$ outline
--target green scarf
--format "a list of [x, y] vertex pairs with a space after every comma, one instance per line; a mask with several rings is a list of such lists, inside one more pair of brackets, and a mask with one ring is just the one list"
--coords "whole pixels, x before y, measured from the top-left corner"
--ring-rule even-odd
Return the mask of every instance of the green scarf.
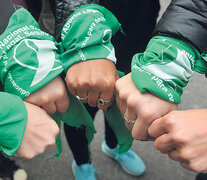
[[133, 58], [131, 68], [132, 72], [131, 76], [133, 81], [139, 90], [143, 93], [151, 93], [170, 102], [176, 103], [180, 103], [181, 100], [180, 97], [183, 91], [183, 87], [187, 85], [189, 78], [194, 74], [194, 70], [201, 73], [206, 73], [207, 65], [205, 59], [207, 59], [203, 53], [202, 57], [199, 52], [193, 46], [186, 42], [173, 38], [165, 36], [154, 36], [150, 41], [144, 53], [136, 54]]

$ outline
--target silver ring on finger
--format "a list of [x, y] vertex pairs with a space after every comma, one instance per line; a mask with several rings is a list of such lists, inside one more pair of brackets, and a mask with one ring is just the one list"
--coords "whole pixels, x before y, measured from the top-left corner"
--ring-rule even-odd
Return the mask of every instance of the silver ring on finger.
[[100, 98], [99, 97], [98, 102], [101, 106], [103, 106], [107, 104], [111, 103], [112, 100], [110, 100], [106, 101]]
[[124, 119], [127, 124], [130, 125], [134, 124], [136, 120], [128, 120], [125, 115], [124, 113]]
[[82, 97], [81, 97], [77, 95], [76, 94], [76, 98], [81, 101], [87, 100], [88, 96]]

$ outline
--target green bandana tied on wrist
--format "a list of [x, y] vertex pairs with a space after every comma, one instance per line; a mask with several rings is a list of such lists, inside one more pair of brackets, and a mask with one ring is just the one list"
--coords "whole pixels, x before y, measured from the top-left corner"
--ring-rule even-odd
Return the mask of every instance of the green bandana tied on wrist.
[[[27, 10], [21, 8], [14, 13], [5, 32], [0, 37], [0, 78], [4, 86], [4, 91], [17, 95], [23, 99], [42, 87], [56, 77], [63, 71], [63, 67], [69, 67], [68, 64], [81, 60], [79, 55], [73, 50], [74, 46], [77, 52], [82, 48], [78, 45], [82, 44], [80, 37], [80, 43], [75, 34], [68, 33], [64, 39], [64, 43], [68, 46], [63, 46], [62, 51], [64, 48], [65, 52], [63, 54], [63, 58], [61, 61], [58, 52], [57, 44], [52, 36], [40, 30], [38, 24]], [[115, 61], [114, 50], [110, 42], [111, 37], [120, 27], [117, 20], [113, 23], [108, 23], [107, 19], [114, 20], [116, 19], [109, 11], [102, 7], [93, 5], [81, 7], [81, 10], [76, 10], [71, 17], [78, 12], [91, 11], [94, 9], [94, 15], [92, 19], [90, 19], [91, 14], [88, 12], [89, 17], [88, 22], [90, 24], [96, 19], [98, 24], [97, 27], [101, 25], [109, 30], [104, 29], [102, 36], [103, 36], [100, 44], [97, 40], [100, 36], [87, 41], [91, 43], [89, 49], [93, 46], [93, 51], [87, 50], [88, 54], [83, 50], [84, 53], [86, 53], [88, 58], [106, 58]], [[71, 126], [79, 127], [86, 126], [86, 135], [89, 144], [90, 144], [96, 131], [91, 117], [82, 103], [76, 98], [69, 94], [70, 105], [68, 109], [65, 113], [61, 113], [57, 112], [52, 116], [60, 127], [61, 120]], [[106, 112], [107, 119], [112, 128], [113, 129], [119, 127], [124, 131], [114, 130], [120, 146], [120, 153], [125, 152], [131, 147], [132, 139], [130, 132], [125, 127], [124, 122], [116, 105], [113, 105], [110, 111]], [[55, 155], [58, 157], [62, 150], [60, 136], [59, 136], [57, 140], [59, 154]], [[20, 146], [24, 131], [20, 132], [17, 128], [19, 134], [18, 143]], [[74, 30], [73, 26], [78, 27], [74, 24], [70, 27]], [[68, 44], [66, 40], [73, 43]], [[64, 60], [66, 57], [71, 57], [68, 59]], [[97, 55], [101, 55], [101, 57], [96, 57]], [[82, 26], [80, 31], [84, 29]], [[103, 43], [103, 38], [106, 43]], [[26, 121], [23, 122], [26, 126]], [[17, 149], [16, 146], [12, 149]], [[98, 48], [96, 50], [96, 44]]]
[[49, 82], [62, 72], [63, 70], [60, 60], [60, 56], [57, 51], [59, 50], [55, 45], [55, 41], [53, 37], [39, 29], [39, 26], [27, 10], [22, 8], [17, 10], [10, 19], [8, 26], [5, 31], [0, 37], [0, 55], [1, 59], [0, 64], [0, 78], [4, 86], [5, 91], [19, 96], [23, 99]]
[[192, 46], [186, 42], [169, 37], [161, 36], [155, 36], [149, 42], [145, 52], [137, 54], [133, 57], [131, 69], [133, 74], [131, 76], [133, 81], [139, 90], [143, 93], [151, 93], [157, 96], [170, 102], [176, 103], [180, 103], [180, 97], [183, 91], [183, 87], [187, 85], [189, 78], [194, 74], [194, 70], [199, 71], [199, 65], [200, 67], [200, 72], [205, 70], [205, 68], [201, 70], [205, 62], [201, 58], [200, 53]]
[[82, 61], [94, 59], [108, 59], [116, 63], [114, 48], [110, 41], [112, 36], [119, 30], [122, 28], [115, 16], [109, 11], [105, 8], [101, 6], [94, 4], [90, 4], [82, 6], [75, 11], [70, 17], [66, 23], [63, 27], [61, 35], [61, 42], [63, 50], [62, 57], [61, 57], [65, 70], [75, 63]]

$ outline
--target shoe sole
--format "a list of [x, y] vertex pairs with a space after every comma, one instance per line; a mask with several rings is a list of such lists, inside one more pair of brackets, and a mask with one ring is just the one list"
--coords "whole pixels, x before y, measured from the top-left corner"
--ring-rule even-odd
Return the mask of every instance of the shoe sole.
[[103, 146], [103, 143], [101, 147], [101, 148], [105, 155], [106, 155], [115, 161], [119, 163], [124, 171], [129, 174], [133, 176], [139, 176], [143, 175], [145, 171], [143, 173], [139, 174], [135, 174], [129, 171], [117, 160], [109, 153], [107, 152]]

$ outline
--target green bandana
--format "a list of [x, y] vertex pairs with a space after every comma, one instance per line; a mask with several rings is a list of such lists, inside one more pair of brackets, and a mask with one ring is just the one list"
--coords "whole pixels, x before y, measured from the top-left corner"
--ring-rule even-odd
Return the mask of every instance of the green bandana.
[[146, 93], [149, 92], [153, 94], [170, 102], [176, 103], [180, 103], [180, 97], [183, 91], [183, 87], [187, 85], [189, 78], [194, 74], [194, 70], [198, 70], [199, 65], [203, 62], [200, 58], [199, 52], [192, 46], [180, 40], [168, 37], [162, 36], [154, 36], [150, 41], [144, 53], [137, 54], [133, 57], [132, 64], [132, 74], [131, 76], [133, 81], [142, 93]]
[[0, 37], [0, 55], [1, 59], [0, 64], [0, 78], [4, 86], [4, 90], [7, 92], [18, 95], [22, 98], [29, 96], [32, 92], [36, 91], [49, 82], [63, 71], [61, 63], [59, 60], [60, 56], [57, 52], [57, 48], [55, 45], [55, 41], [52, 36], [40, 30], [38, 25], [29, 12], [22, 8], [16, 11], [10, 19], [9, 24], [6, 30]]
[[119, 30], [120, 30], [121, 26], [115, 16], [109, 11], [105, 8], [101, 6], [94, 4], [90, 4], [82, 6], [73, 13], [63, 27], [61, 35], [61, 42], [63, 50], [62, 56], [61, 58], [64, 65], [64, 69], [67, 70], [71, 65], [80, 61], [95, 59], [108, 59], [116, 63], [114, 48], [110, 41], [112, 36]]

